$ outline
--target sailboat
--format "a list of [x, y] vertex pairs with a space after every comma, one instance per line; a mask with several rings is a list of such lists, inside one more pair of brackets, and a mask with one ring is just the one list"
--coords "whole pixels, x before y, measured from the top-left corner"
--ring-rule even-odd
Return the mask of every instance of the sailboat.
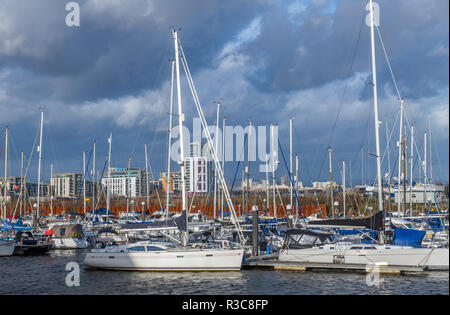
[[[4, 201], [4, 206], [0, 211], [1, 211], [1, 215], [0, 217], [6, 219], [7, 215], [6, 208], [6, 201], [7, 201], [6, 197], [8, 192], [7, 177], [7, 165], [8, 155], [7, 151], [8, 147], [8, 128], [6, 128], [5, 141], [5, 194], [3, 195]], [[13, 254], [15, 247], [15, 242], [7, 239], [4, 239], [0, 238], [0, 257], [3, 256], [10, 256]]]
[[[310, 263], [351, 264], [367, 264], [372, 263], [393, 266], [419, 267], [425, 270], [449, 270], [449, 248], [417, 248], [410, 246], [390, 245], [385, 243], [384, 232], [381, 228], [379, 231], [379, 244], [358, 244], [346, 242], [340, 242], [320, 245], [305, 249], [285, 248], [281, 250], [278, 259], [284, 262]], [[374, 28], [374, 20], [373, 1], [369, 0], [372, 62], [373, 91], [374, 99], [374, 114], [376, 146], [377, 178], [379, 188], [382, 187], [381, 178], [381, 162], [380, 155], [378, 109], [376, 72]], [[382, 189], [378, 189], [378, 209], [379, 213], [384, 213]], [[334, 224], [337, 222], [330, 222]]]
[[[189, 235], [186, 187], [185, 183], [184, 148], [180, 144], [180, 160], [182, 184], [182, 215], [175, 220], [180, 232], [181, 241], [169, 237], [174, 243], [145, 241], [125, 245], [108, 247], [101, 249], [93, 249], [85, 256], [84, 265], [94, 268], [116, 270], [159, 271], [221, 271], [240, 270], [243, 260], [244, 248], [240, 246], [231, 246], [226, 242], [210, 245], [203, 243], [189, 244]], [[193, 86], [186, 60], [184, 55], [180, 56], [182, 49], [179, 42], [177, 30], [172, 31], [175, 48], [175, 62], [180, 140], [183, 145], [183, 127], [184, 116], [182, 112], [179, 67], [179, 63], [181, 59], [201, 119], [213, 152], [212, 152], [223, 188], [224, 179], [210, 135]], [[234, 218], [237, 218], [228, 193], [225, 189], [225, 194], [229, 203]]]
[[12, 256], [15, 248], [15, 241], [11, 241], [3, 239], [0, 238], [0, 257], [5, 256]]

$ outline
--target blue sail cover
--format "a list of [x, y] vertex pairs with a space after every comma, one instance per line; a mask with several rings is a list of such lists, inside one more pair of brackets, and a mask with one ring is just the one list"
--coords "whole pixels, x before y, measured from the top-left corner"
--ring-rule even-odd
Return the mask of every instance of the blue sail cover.
[[11, 222], [7, 220], [3, 220], [1, 230], [6, 231], [12, 231], [10, 230], [19, 231], [29, 231], [33, 229], [33, 227], [23, 226], [22, 227], [22, 222], [20, 218], [17, 222], [12, 224], [12, 226], [11, 227]]
[[396, 228], [394, 231], [394, 236], [393, 245], [412, 246], [418, 248], [420, 247], [422, 241], [425, 236], [426, 232], [424, 231], [416, 230], [412, 229]]

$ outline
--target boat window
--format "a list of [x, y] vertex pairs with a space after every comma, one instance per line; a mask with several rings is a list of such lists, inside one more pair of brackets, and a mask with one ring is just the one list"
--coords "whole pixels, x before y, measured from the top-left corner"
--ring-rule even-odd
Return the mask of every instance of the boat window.
[[363, 247], [359, 246], [352, 246], [351, 249], [363, 249]]
[[162, 249], [156, 246], [147, 246], [147, 251], [161, 251]]
[[145, 251], [145, 247], [143, 246], [136, 246], [134, 247], [128, 248], [128, 250], [133, 251]]

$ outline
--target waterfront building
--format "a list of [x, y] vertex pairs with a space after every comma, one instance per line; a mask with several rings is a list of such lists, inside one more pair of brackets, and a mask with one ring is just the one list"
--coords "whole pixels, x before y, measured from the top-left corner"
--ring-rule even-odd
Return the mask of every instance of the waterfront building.
[[[7, 193], [6, 200], [8, 201], [18, 199], [20, 195], [21, 187], [23, 184], [23, 192], [24, 198], [29, 197], [37, 197], [37, 183], [31, 182], [27, 182], [24, 177], [16, 176], [10, 176], [5, 180], [4, 178], [0, 179], [0, 188], [3, 195], [5, 192], [5, 185], [7, 185]], [[41, 182], [40, 187], [40, 195], [45, 198], [49, 196], [49, 183], [45, 183]]]
[[170, 181], [168, 175], [167, 177], [167, 172], [164, 172], [160, 173], [160, 180], [162, 183], [163, 190], [166, 191], [169, 189], [169, 191], [174, 192], [180, 192], [182, 183], [181, 180], [181, 172], [179, 171], [177, 172], [170, 172]]
[[190, 156], [185, 158], [186, 182], [186, 191], [189, 193], [208, 193], [213, 191], [214, 187], [214, 177], [213, 160], [212, 160], [208, 144], [205, 142], [200, 143], [198, 142], [194, 142], [190, 144]]
[[[445, 196], [445, 187], [442, 185], [428, 184], [424, 185], [423, 183], [414, 183], [411, 191], [408, 183], [406, 186], [406, 203], [410, 204], [412, 196], [412, 204], [436, 203], [440, 203], [444, 200]], [[404, 199], [405, 194], [402, 186], [399, 190], [396, 188], [392, 189], [395, 203], [397, 203], [400, 199], [400, 202], [405, 202]]]
[[107, 176], [102, 177], [101, 183], [104, 188], [104, 193], [109, 185], [111, 196], [129, 197], [133, 198], [141, 196], [146, 196], [147, 192], [147, 175], [148, 177], [149, 191], [150, 193], [160, 187], [160, 183], [158, 179], [154, 179], [150, 177], [150, 173], [144, 170], [137, 168], [112, 168], [111, 172], [110, 180], [109, 184]]
[[[60, 173], [58, 174], [53, 174], [51, 181], [52, 196], [55, 198], [69, 198], [73, 199], [77, 198], [83, 194], [83, 173]], [[86, 181], [86, 195], [92, 195], [92, 190], [94, 185], [90, 182]]]

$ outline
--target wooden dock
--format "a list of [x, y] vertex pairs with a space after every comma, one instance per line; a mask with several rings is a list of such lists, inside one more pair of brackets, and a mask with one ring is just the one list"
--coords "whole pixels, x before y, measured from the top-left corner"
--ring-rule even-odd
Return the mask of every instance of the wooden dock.
[[253, 260], [244, 262], [243, 269], [250, 269], [254, 268], [289, 271], [318, 271], [341, 272], [352, 272], [365, 273], [378, 272], [382, 274], [397, 274], [420, 273], [424, 272], [424, 269], [420, 267], [402, 266], [391, 266], [383, 264], [375, 265], [356, 264], [334, 263], [320, 263], [298, 262], [283, 262], [276, 260]]

